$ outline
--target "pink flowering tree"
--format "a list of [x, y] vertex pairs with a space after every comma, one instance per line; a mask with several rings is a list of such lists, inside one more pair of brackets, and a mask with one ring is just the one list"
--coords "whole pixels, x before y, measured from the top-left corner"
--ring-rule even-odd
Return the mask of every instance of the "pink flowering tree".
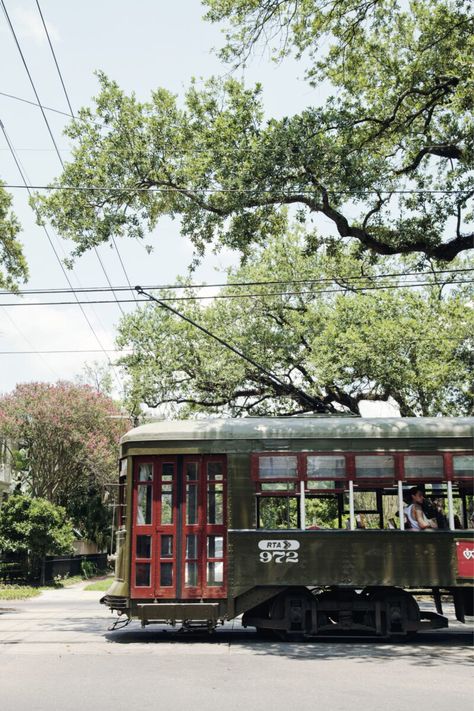
[[102, 544], [108, 517], [101, 503], [104, 485], [116, 479], [119, 437], [130, 427], [130, 422], [122, 417], [121, 411], [111, 398], [86, 385], [79, 385], [68, 382], [59, 382], [55, 384], [41, 383], [19, 384], [12, 393], [0, 398], [0, 434], [11, 444], [15, 474], [22, 490], [34, 497], [40, 497], [65, 507], [77, 527], [88, 537]]

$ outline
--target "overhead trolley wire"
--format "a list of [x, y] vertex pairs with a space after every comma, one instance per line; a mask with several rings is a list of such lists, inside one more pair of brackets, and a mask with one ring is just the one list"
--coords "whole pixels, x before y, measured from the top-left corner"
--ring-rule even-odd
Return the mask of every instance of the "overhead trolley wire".
[[168, 304], [143, 290], [142, 286], [136, 286], [135, 289], [141, 295], [145, 296], [148, 300], [156, 303], [162, 308], [172, 313], [217, 342], [250, 364], [269, 378], [273, 385], [276, 385], [288, 393], [295, 394], [305, 401], [311, 406], [312, 410], [327, 411], [322, 405], [311, 398], [303, 391], [299, 388], [286, 383], [272, 372], [225, 340], [208, 329], [180, 312]]

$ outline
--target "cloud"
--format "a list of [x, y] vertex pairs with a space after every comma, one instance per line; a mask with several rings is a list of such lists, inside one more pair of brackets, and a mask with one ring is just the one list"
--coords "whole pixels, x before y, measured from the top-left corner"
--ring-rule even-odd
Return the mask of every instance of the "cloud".
[[[36, 10], [25, 8], [18, 8], [13, 12], [14, 20], [14, 26], [16, 34], [22, 39], [31, 39], [39, 45], [47, 43], [47, 38], [40, 15]], [[60, 42], [60, 36], [56, 27], [49, 21], [44, 19], [52, 42]]]

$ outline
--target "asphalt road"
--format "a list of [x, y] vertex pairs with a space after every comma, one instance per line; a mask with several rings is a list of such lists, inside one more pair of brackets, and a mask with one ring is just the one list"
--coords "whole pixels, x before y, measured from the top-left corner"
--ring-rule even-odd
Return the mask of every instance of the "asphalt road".
[[259, 639], [253, 630], [243, 630], [238, 623], [230, 623], [210, 637], [184, 634], [157, 626], [142, 630], [136, 621], [122, 631], [107, 632], [112, 616], [97, 602], [103, 593], [85, 592], [81, 587], [45, 592], [41, 597], [25, 601], [0, 601], [0, 711], [83, 711], [87, 709], [104, 711], [141, 708], [165, 711], [200, 709], [207, 711], [307, 711], [410, 711], [417, 707], [432, 711], [471, 711], [474, 706], [472, 627], [453, 622], [450, 630], [423, 633], [416, 641], [396, 643], [376, 641], [322, 641], [306, 643], [271, 642]]

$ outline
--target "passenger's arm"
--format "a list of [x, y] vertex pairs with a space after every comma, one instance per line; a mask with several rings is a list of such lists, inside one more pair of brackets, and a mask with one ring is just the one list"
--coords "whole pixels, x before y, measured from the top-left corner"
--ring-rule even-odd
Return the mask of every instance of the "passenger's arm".
[[424, 530], [432, 527], [430, 523], [426, 518], [422, 510], [421, 506], [414, 506], [414, 515], [420, 528]]

